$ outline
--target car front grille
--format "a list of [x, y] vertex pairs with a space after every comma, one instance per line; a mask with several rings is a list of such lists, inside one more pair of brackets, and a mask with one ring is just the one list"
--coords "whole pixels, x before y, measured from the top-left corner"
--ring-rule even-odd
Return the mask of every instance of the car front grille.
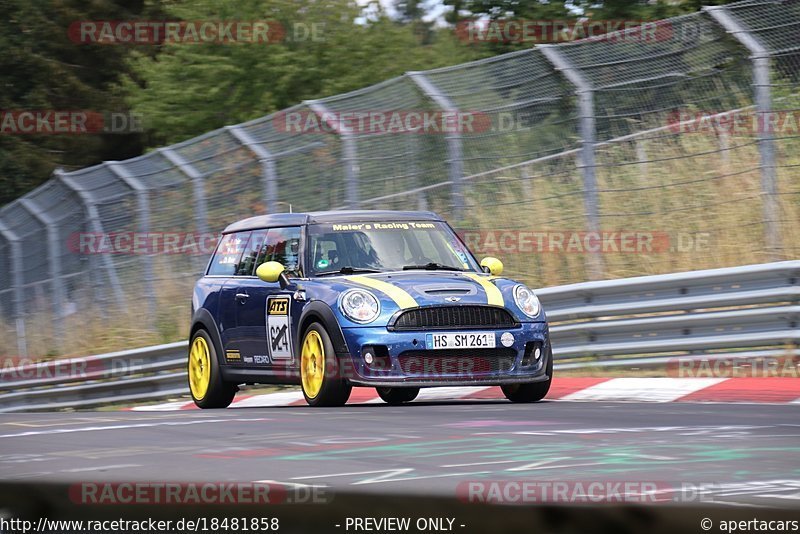
[[398, 361], [403, 374], [411, 376], [428, 378], [432, 380], [456, 376], [463, 378], [510, 371], [514, 364], [516, 357], [516, 351], [509, 348], [500, 349], [458, 349], [432, 350], [417, 350], [405, 351], [398, 356]]
[[515, 327], [517, 323], [506, 309], [492, 306], [470, 305], [460, 306], [441, 306], [425, 307], [408, 310], [400, 314], [393, 324], [389, 325], [389, 329], [398, 331], [409, 330], [451, 329], [456, 328], [486, 328], [495, 329]]

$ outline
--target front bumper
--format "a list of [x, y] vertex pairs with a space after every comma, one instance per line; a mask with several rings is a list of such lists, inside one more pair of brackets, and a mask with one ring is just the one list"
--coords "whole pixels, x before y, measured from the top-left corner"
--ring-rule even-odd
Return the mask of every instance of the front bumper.
[[[461, 332], [490, 331], [495, 333], [496, 349], [484, 349], [434, 350], [426, 345], [426, 335], [437, 331], [390, 331], [383, 327], [364, 327], [342, 328], [349, 354], [339, 356], [347, 368], [346, 375], [349, 382], [355, 385], [395, 387], [409, 386], [422, 387], [476, 385], [496, 385], [534, 382], [548, 380], [547, 363], [552, 357], [547, 324], [542, 322], [532, 323], [523, 323], [516, 327], [496, 330], [492, 329], [448, 330]], [[513, 343], [507, 347], [502, 344], [501, 337], [505, 332], [513, 335]], [[367, 364], [364, 357], [367, 352], [373, 353], [373, 364]], [[534, 358], [535, 348], [539, 349], [539, 358]]]

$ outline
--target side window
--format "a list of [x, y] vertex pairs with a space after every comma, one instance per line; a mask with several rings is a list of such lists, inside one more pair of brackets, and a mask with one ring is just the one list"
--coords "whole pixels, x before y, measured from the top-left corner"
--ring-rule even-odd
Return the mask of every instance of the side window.
[[235, 275], [240, 276], [248, 276], [253, 275], [257, 257], [262, 247], [265, 238], [267, 234], [267, 230], [260, 230], [251, 232], [246, 246], [244, 247], [244, 251], [236, 267]]
[[232, 276], [236, 272], [242, 253], [249, 238], [250, 232], [238, 232], [224, 235], [217, 248], [212, 259], [208, 274], [213, 275]]
[[301, 231], [300, 227], [283, 227], [269, 229], [267, 235], [257, 259], [256, 266], [268, 261], [277, 261], [284, 265], [288, 275], [293, 276], [302, 276], [300, 269], [300, 241]]

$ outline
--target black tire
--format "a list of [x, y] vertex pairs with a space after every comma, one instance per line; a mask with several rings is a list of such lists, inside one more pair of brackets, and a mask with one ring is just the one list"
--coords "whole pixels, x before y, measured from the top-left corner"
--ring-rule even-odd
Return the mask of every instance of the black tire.
[[[345, 405], [351, 393], [352, 387], [340, 373], [341, 365], [335, 353], [331, 339], [324, 327], [320, 324], [315, 322], [308, 327], [303, 334], [300, 350], [300, 360], [301, 388], [306, 401], [310, 406], [319, 407], [332, 407]], [[303, 353], [306, 340], [312, 332], [316, 332], [322, 342], [325, 363], [321, 386], [318, 392], [312, 398], [307, 391], [303, 379], [304, 374]]]
[[[202, 409], [215, 409], [228, 407], [233, 400], [238, 389], [237, 385], [223, 381], [214, 344], [206, 330], [200, 329], [192, 337], [187, 365], [189, 376], [189, 389], [195, 404]], [[192, 383], [193, 368], [192, 363], [192, 351], [199, 337], [205, 342], [208, 353], [209, 376], [207, 382], [207, 389], [201, 396], [197, 395]]]
[[528, 403], [540, 401], [546, 396], [549, 391], [551, 385], [553, 372], [553, 364], [552, 351], [550, 349], [546, 355], [547, 360], [545, 372], [549, 378], [545, 381], [535, 382], [531, 383], [513, 384], [501, 386], [503, 393], [508, 400], [517, 403]]
[[376, 390], [380, 398], [388, 404], [393, 405], [398, 405], [413, 401], [418, 395], [420, 391], [420, 388], [405, 387], [401, 388], [377, 387]]

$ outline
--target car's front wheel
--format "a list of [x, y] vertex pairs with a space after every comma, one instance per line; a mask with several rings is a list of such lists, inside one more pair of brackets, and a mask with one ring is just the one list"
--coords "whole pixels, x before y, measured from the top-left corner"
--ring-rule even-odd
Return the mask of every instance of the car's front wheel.
[[339, 364], [331, 340], [324, 327], [318, 323], [313, 323], [306, 329], [303, 339], [300, 358], [300, 370], [302, 391], [308, 404], [312, 406], [340, 406], [346, 403], [350, 395], [352, 388], [339, 373]]
[[513, 384], [501, 386], [503, 393], [508, 400], [518, 403], [527, 403], [540, 401], [548, 394], [551, 385], [553, 372], [552, 351], [547, 354], [548, 359], [546, 367], [547, 380], [533, 383]]
[[199, 329], [191, 339], [188, 361], [188, 378], [191, 395], [196, 405], [200, 408], [206, 409], [213, 408], [224, 408], [230, 405], [239, 388], [234, 384], [223, 382], [214, 345], [206, 330]]
[[376, 390], [380, 398], [387, 403], [391, 405], [398, 405], [412, 401], [419, 395], [420, 388], [399, 388], [377, 387]]

